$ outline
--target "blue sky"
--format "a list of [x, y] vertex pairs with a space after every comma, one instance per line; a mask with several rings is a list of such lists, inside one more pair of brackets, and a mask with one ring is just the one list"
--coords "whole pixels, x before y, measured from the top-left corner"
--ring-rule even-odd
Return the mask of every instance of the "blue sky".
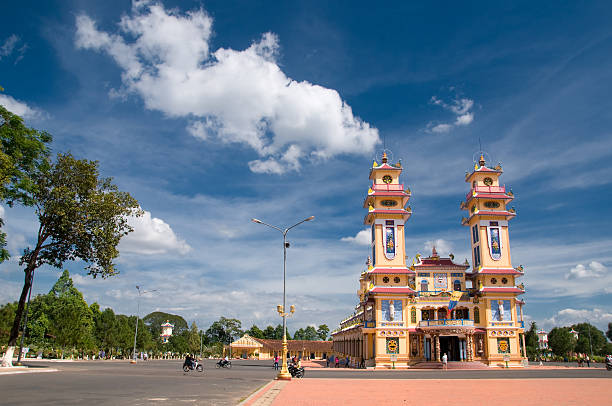
[[[363, 243], [363, 203], [372, 159], [385, 145], [404, 164], [403, 182], [411, 188], [413, 215], [406, 226], [407, 254], [426, 253], [434, 243], [440, 253], [453, 252], [460, 261], [469, 256], [469, 231], [460, 226], [459, 202], [468, 190], [463, 177], [481, 140], [493, 163], [501, 162], [505, 172], [501, 181], [513, 188], [518, 216], [511, 223], [511, 246], [514, 265], [525, 265], [526, 315], [544, 328], [589, 320], [602, 328], [612, 320], [612, 247], [610, 205], [612, 194], [612, 26], [612, 6], [606, 2], [571, 4], [519, 2], [497, 5], [481, 2], [398, 3], [373, 10], [371, 2], [255, 2], [226, 0], [201, 2], [107, 1], [22, 2], [5, 5], [0, 22], [0, 103], [25, 117], [29, 125], [53, 133], [53, 151], [70, 151], [79, 157], [99, 160], [103, 173], [137, 198], [147, 214], [135, 223], [136, 231], [121, 243], [120, 277], [99, 281], [86, 278], [79, 263], [66, 264], [86, 299], [128, 314], [135, 313], [136, 284], [159, 291], [141, 297], [142, 314], [157, 310], [179, 313], [204, 328], [221, 316], [238, 317], [245, 327], [279, 323], [275, 308], [282, 295], [282, 254], [280, 233], [249, 222], [252, 216], [283, 227], [314, 214], [316, 219], [289, 232], [292, 245], [288, 254], [288, 303], [298, 306], [289, 330], [311, 324], [337, 325], [355, 306], [358, 278], [369, 249]], [[0, 302], [18, 299], [23, 275], [15, 259], [34, 236], [36, 223], [31, 209], [3, 207], [13, 260], [0, 266]], [[34, 292], [48, 292], [60, 271], [41, 268], [36, 277]]]

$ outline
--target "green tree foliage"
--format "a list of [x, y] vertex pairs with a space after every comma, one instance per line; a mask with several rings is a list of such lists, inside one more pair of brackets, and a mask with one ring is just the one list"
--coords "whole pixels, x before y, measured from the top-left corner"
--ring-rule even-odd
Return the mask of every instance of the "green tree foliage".
[[323, 341], [326, 340], [329, 334], [330, 329], [329, 328], [326, 324], [321, 324], [323, 325], [319, 325], [317, 331], [318, 339]]
[[193, 322], [188, 332], [187, 339], [188, 349], [190, 353], [194, 354], [199, 353], [200, 349], [200, 336], [199, 331], [195, 322]]
[[152, 337], [159, 338], [161, 331], [161, 325], [167, 321], [174, 325], [173, 334], [180, 334], [184, 331], [188, 329], [188, 325], [184, 318], [178, 315], [162, 312], [152, 312], [144, 317], [143, 320], [145, 324], [151, 333]]
[[535, 322], [531, 322], [530, 328], [525, 334], [525, 341], [527, 354], [529, 358], [534, 359], [538, 353], [539, 349], [537, 331], [537, 325]]
[[562, 356], [566, 356], [569, 352], [573, 350], [575, 345], [575, 341], [572, 334], [569, 332], [569, 328], [565, 327], [554, 327], [548, 334], [548, 340], [549, 346], [555, 355]]
[[594, 355], [604, 355], [605, 346], [607, 342], [606, 338], [603, 332], [596, 327], [588, 323], [581, 323], [570, 326], [571, 328], [578, 332], [578, 339], [575, 346], [575, 351], [579, 353], [591, 354], [591, 346]]
[[117, 246], [121, 238], [132, 230], [127, 221], [128, 216], [143, 214], [136, 200], [127, 193], [119, 191], [110, 178], [100, 178], [98, 163], [94, 161], [78, 160], [69, 154], [58, 154], [56, 162], [48, 168], [43, 168], [34, 176], [36, 187], [27, 196], [35, 203], [39, 226], [36, 242], [34, 248], [26, 248], [19, 264], [25, 264], [25, 282], [19, 301], [9, 339], [9, 346], [15, 346], [26, 298], [31, 285], [34, 271], [43, 264], [59, 267], [66, 261], [79, 259], [85, 262], [88, 273], [94, 277], [98, 276], [107, 277], [117, 273], [113, 262], [118, 255]]
[[246, 333], [252, 337], [256, 338], [260, 338], [262, 339], [266, 338], [264, 333], [265, 332], [260, 329], [254, 324], [253, 324], [251, 328], [244, 333]]
[[612, 341], [612, 323], [611, 321], [608, 325], [608, 329], [606, 333], [608, 340]]
[[263, 332], [264, 337], [262, 338], [267, 339], [276, 339], [276, 331], [274, 327], [270, 325], [268, 326], [267, 326]]
[[[275, 327], [275, 331], [274, 338], [277, 339], [283, 339], [283, 328], [281, 324], [279, 324]], [[287, 330], [287, 340], [292, 340], [291, 335], [288, 329]]]
[[50, 333], [55, 337], [55, 342], [61, 347], [89, 349], [93, 346], [93, 319], [91, 310], [83, 298], [82, 293], [75, 288], [67, 270], [64, 270], [61, 276], [53, 287], [49, 293], [49, 299], [52, 303], [49, 316], [51, 322], [49, 326]]
[[0, 338], [1, 342], [7, 342], [13, 322], [15, 317], [15, 313], [17, 308], [17, 301], [12, 303], [8, 303], [0, 307]]
[[205, 332], [206, 339], [208, 344], [217, 343], [229, 344], [236, 338], [240, 337], [243, 333], [241, 329], [241, 321], [233, 318], [228, 318], [222, 317], [217, 321], [213, 322], [211, 326]]
[[[34, 196], [37, 186], [33, 176], [48, 165], [49, 144], [52, 138], [48, 133], [39, 131], [25, 126], [22, 119], [0, 106], [0, 201], [12, 206], [15, 202], [29, 206], [35, 203]], [[0, 230], [0, 263], [8, 258], [10, 253], [5, 249], [6, 243], [6, 234]], [[0, 229], [4, 223], [0, 217]]]

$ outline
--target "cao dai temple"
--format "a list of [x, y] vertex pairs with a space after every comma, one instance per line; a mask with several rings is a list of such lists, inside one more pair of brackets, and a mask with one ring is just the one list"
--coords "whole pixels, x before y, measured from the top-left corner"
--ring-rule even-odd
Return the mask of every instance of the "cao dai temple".
[[368, 211], [363, 222], [371, 227], [372, 235], [371, 257], [366, 262], [367, 267], [360, 275], [359, 301], [353, 315], [341, 322], [339, 329], [332, 333], [334, 353], [350, 357], [352, 362], [370, 367], [405, 367], [428, 362], [440, 362], [444, 354], [452, 361], [479, 361], [488, 365], [506, 364], [520, 367], [525, 358], [524, 327], [522, 308], [523, 302], [517, 296], [524, 293], [524, 285], [518, 283], [517, 278], [523, 275], [523, 266], [513, 267], [511, 263], [509, 236], [509, 222], [515, 215], [514, 210], [506, 208], [514, 195], [498, 182], [503, 169], [499, 165], [494, 168], [487, 167], [483, 155], [464, 179], [470, 188], [460, 208], [468, 213], [461, 221], [468, 231], [472, 255], [472, 265], [455, 263], [452, 254], [442, 258], [434, 248], [428, 257], [418, 256], [408, 264], [406, 257], [404, 231], [412, 210], [407, 205], [411, 195], [410, 190], [400, 183], [401, 163], [389, 164], [385, 153], [380, 164], [374, 162], [369, 177], [372, 183], [363, 204]]

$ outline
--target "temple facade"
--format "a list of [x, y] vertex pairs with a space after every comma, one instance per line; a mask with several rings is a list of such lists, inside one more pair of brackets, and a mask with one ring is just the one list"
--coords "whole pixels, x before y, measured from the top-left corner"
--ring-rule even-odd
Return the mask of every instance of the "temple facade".
[[509, 237], [509, 222], [516, 214], [514, 210], [507, 207], [514, 195], [498, 182], [502, 171], [499, 165], [493, 168], [487, 167], [483, 155], [465, 178], [470, 189], [460, 207], [468, 213], [461, 221], [468, 231], [473, 262], [456, 263], [452, 254], [442, 257], [433, 249], [429, 256], [423, 257], [418, 253], [414, 259], [407, 259], [405, 243], [405, 226], [413, 211], [407, 204], [411, 195], [410, 189], [400, 183], [401, 163], [390, 164], [385, 153], [380, 164], [374, 161], [369, 177], [372, 183], [364, 202], [367, 213], [363, 222], [371, 227], [372, 237], [371, 254], [359, 279], [358, 302], [352, 314], [340, 323], [340, 327], [332, 333], [334, 355], [349, 356], [354, 364], [380, 368], [400, 368], [422, 363], [440, 362], [445, 353], [449, 361], [479, 361], [488, 365], [522, 366], [525, 359], [524, 326], [522, 310], [523, 302], [516, 297], [524, 292], [523, 284], [517, 284], [517, 278], [523, 275], [523, 266], [513, 267], [511, 263]]
[[[282, 357], [282, 340], [272, 339], [262, 339], [253, 337], [245, 333], [243, 336], [230, 344], [232, 356], [247, 359], [272, 359], [276, 356]], [[294, 356], [306, 359], [325, 359], [331, 354], [332, 346], [332, 341], [288, 340], [287, 340], [287, 357], [290, 358]]]

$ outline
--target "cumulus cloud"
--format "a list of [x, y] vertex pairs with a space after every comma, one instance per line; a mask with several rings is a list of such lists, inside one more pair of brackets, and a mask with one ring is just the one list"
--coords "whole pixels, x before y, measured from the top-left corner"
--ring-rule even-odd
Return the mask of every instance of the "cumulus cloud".
[[474, 104], [474, 100], [467, 98], [455, 96], [450, 102], [446, 102], [436, 96], [432, 96], [430, 103], [434, 105], [439, 106], [446, 110], [451, 112], [456, 116], [453, 123], [441, 123], [437, 124], [433, 122], [428, 123], [427, 127], [427, 131], [433, 133], [447, 133], [457, 126], [465, 126], [471, 124], [474, 119], [474, 114], [472, 111]]
[[370, 154], [379, 140], [378, 131], [353, 114], [351, 107], [343, 101], [337, 91], [304, 81], [298, 82], [286, 76], [277, 63], [279, 40], [274, 33], [265, 33], [244, 50], [221, 48], [210, 51], [210, 42], [213, 19], [202, 9], [181, 13], [176, 10], [166, 10], [162, 4], [154, 2], [134, 2], [131, 13], [120, 20], [118, 33], [109, 33], [98, 30], [94, 21], [87, 14], [76, 17], [76, 47], [107, 53], [122, 68], [123, 91], [141, 96], [147, 108], [161, 111], [171, 117], [184, 117], [191, 120], [187, 127], [188, 133], [200, 139], [207, 139], [213, 135], [223, 142], [244, 144], [255, 150], [261, 158], [248, 163], [253, 172], [279, 174], [300, 169], [300, 161], [313, 158], [322, 159], [345, 153]]
[[569, 326], [587, 321], [601, 327], [605, 326], [610, 322], [612, 322], [612, 313], [608, 310], [598, 308], [588, 309], [579, 309], [567, 308], [557, 312], [557, 313], [550, 318], [546, 319], [542, 322], [542, 325], [550, 328], [556, 326]]
[[189, 252], [191, 248], [185, 241], [179, 238], [168, 224], [161, 219], [153, 217], [150, 212], [144, 210], [144, 215], [140, 217], [130, 217], [128, 220], [129, 224], [134, 228], [133, 232], [122, 238], [119, 248], [121, 253], [133, 253], [143, 255], [157, 255], [175, 253], [183, 255]]
[[36, 117], [40, 115], [40, 111], [30, 107], [26, 103], [19, 101], [8, 95], [0, 94], [0, 105], [4, 106], [8, 110], [14, 114], [18, 115], [24, 118], [32, 118]]
[[450, 242], [446, 240], [442, 239], [435, 239], [437, 240], [432, 240], [424, 242], [423, 248], [425, 251], [425, 255], [429, 255], [432, 251], [433, 247], [435, 247], [437, 252], [441, 256], [445, 256], [449, 254], [452, 250], [452, 246]]
[[371, 229], [366, 229], [359, 231], [355, 236], [351, 237], [345, 237], [341, 238], [341, 241], [348, 242], [359, 245], [364, 245], [368, 246], [371, 245], [371, 233], [372, 233]]
[[578, 264], [569, 271], [565, 276], [566, 279], [596, 278], [604, 277], [607, 273], [607, 268], [601, 263], [596, 261], [592, 261], [586, 266], [582, 264]]

